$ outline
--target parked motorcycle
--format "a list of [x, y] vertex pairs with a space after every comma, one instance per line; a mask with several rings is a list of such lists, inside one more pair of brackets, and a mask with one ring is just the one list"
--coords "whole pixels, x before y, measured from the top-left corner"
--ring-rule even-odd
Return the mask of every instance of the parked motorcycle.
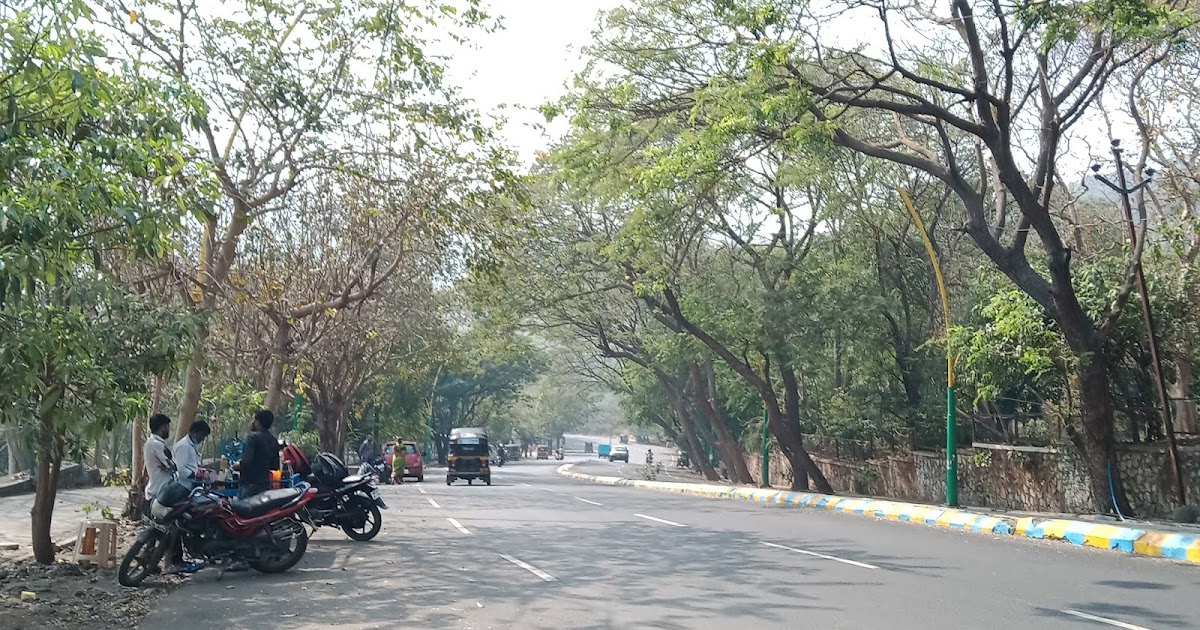
[[118, 582], [124, 586], [135, 587], [158, 571], [163, 558], [180, 538], [189, 555], [210, 564], [221, 565], [243, 562], [263, 573], [278, 573], [290, 569], [304, 556], [310, 535], [298, 514], [318, 493], [306, 483], [291, 489], [272, 490], [247, 499], [230, 499], [202, 488], [192, 490], [182, 484], [174, 483], [167, 486], [151, 504], [152, 524], [141, 533], [125, 555], [118, 569]]
[[391, 482], [391, 471], [387, 466], [383, 458], [378, 458], [371, 462], [362, 462], [358, 471], [359, 476], [373, 475], [380, 483], [387, 484]]
[[312, 467], [310, 479], [318, 487], [318, 492], [306, 508], [312, 524], [318, 527], [326, 526], [341, 528], [352, 540], [365, 541], [373, 539], [381, 530], [382, 522], [381, 509], [387, 509], [376, 485], [377, 477], [373, 467], [364, 463], [360, 468], [360, 475], [346, 476], [346, 467], [335, 455], [324, 453], [318, 456]]

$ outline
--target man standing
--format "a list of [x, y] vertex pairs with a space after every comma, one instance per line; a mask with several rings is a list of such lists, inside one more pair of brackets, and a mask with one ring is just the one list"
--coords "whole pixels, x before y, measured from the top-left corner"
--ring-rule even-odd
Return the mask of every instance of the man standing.
[[149, 418], [150, 435], [146, 440], [143, 447], [143, 456], [148, 475], [148, 480], [144, 491], [145, 505], [145, 514], [149, 514], [151, 502], [164, 487], [173, 480], [176, 474], [176, 467], [166, 441], [169, 434], [170, 419], [165, 414], [154, 414]]
[[[149, 418], [150, 434], [143, 447], [143, 456], [148, 475], [148, 480], [144, 494], [145, 502], [145, 515], [149, 518], [153, 499], [169, 484], [177, 478], [177, 469], [171, 452], [166, 441], [169, 434], [170, 419], [162, 414], [154, 414]], [[197, 563], [184, 563], [182, 540], [175, 536], [169, 558], [164, 563], [164, 574], [193, 573], [204, 565]]]
[[360, 462], [363, 463], [372, 464], [377, 457], [377, 450], [372, 436], [368, 435], [360, 447], [359, 456], [360, 454]]
[[270, 432], [274, 419], [272, 411], [263, 409], [254, 413], [250, 433], [245, 440], [242, 458], [234, 467], [240, 472], [239, 483], [239, 498], [246, 498], [254, 496], [268, 490], [270, 482], [270, 471], [279, 468], [279, 446], [277, 438]]
[[200, 471], [201, 460], [200, 453], [200, 447], [202, 443], [211, 433], [211, 429], [208, 423], [201, 419], [192, 423], [188, 434], [175, 443], [173, 451], [174, 460], [177, 466], [179, 480], [183, 483], [193, 486], [199, 481], [202, 475]]

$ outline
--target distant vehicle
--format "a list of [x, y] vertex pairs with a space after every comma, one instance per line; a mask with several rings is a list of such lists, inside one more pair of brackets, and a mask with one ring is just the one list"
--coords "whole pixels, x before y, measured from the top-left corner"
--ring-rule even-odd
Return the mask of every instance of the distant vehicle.
[[508, 461], [519, 461], [522, 455], [521, 446], [514, 444], [509, 444], [504, 446], [503, 447]]
[[597, 448], [597, 454], [599, 458], [606, 458], [610, 455], [611, 446], [607, 444], [600, 444]]
[[536, 459], [540, 460], [545, 459], [549, 460], [550, 454], [550, 450], [548, 446], [544, 445], [538, 445], [536, 452]]
[[483, 428], [457, 428], [451, 430], [449, 437], [446, 484], [451, 485], [457, 480], [466, 479], [470, 486], [476, 478], [484, 481], [487, 485], [491, 486], [491, 473], [489, 465], [488, 435]]
[[629, 461], [629, 449], [625, 446], [614, 446], [608, 457], [610, 462], [614, 462], [619, 460], [628, 463]]
[[629, 440], [629, 436], [623, 434], [619, 436], [619, 442], [622, 444], [628, 444]]

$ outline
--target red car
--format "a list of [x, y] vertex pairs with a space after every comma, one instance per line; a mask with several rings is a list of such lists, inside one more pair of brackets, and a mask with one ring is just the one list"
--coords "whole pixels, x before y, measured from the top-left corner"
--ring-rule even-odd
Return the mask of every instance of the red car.
[[415, 442], [403, 442], [389, 441], [384, 448], [384, 457], [385, 463], [388, 468], [392, 468], [394, 455], [398, 446], [405, 454], [407, 471], [405, 477], [415, 477], [418, 482], [423, 482], [423, 458]]

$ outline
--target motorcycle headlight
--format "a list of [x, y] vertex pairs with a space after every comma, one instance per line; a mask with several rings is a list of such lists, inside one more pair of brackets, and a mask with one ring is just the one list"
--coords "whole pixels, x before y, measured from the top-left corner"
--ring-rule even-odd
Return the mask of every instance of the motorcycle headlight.
[[153, 499], [152, 502], [150, 512], [153, 519], [161, 519], [171, 512], [172, 509], [159, 503], [157, 499]]

